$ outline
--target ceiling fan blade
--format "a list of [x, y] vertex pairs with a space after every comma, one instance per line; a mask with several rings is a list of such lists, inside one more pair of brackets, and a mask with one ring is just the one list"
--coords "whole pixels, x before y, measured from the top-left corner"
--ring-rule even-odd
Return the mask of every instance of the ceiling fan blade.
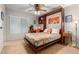
[[30, 11], [36, 11], [34, 10], [27, 10]]
[[45, 5], [43, 4], [38, 5], [41, 7], [45, 7]]
[[48, 10], [40, 9], [40, 11], [45, 11], [46, 12]]

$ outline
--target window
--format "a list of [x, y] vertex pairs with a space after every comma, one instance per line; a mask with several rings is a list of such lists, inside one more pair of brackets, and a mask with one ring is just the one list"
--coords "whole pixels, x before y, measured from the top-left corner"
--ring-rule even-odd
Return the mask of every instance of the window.
[[14, 16], [10, 16], [10, 33], [21, 33], [21, 26], [20, 28], [21, 24], [21, 18], [19, 17]]
[[31, 21], [30, 20], [32, 19], [28, 18], [26, 20], [26, 18], [15, 16], [10, 16], [10, 33], [13, 33], [11, 34], [16, 33], [23, 33], [28, 32], [29, 26], [31, 25]]

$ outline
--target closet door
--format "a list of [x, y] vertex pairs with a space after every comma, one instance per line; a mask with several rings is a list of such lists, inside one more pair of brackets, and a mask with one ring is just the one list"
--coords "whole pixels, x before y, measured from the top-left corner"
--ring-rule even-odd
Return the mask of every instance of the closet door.
[[3, 47], [3, 28], [2, 30], [0, 26], [0, 53]]
[[0, 16], [0, 53], [3, 47], [3, 22], [1, 18], [1, 13]]

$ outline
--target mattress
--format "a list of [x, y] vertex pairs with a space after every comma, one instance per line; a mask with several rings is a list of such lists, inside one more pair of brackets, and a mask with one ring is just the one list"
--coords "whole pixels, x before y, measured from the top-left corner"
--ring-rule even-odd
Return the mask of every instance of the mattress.
[[25, 38], [29, 41], [34, 45], [38, 47], [39, 46], [43, 45], [49, 42], [59, 39], [61, 36], [60, 34], [54, 33], [53, 34], [47, 33], [26, 33], [25, 36]]

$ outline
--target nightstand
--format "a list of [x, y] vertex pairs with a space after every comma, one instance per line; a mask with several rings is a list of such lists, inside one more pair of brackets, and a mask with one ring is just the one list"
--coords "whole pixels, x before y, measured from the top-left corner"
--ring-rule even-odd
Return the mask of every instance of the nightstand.
[[63, 35], [62, 43], [66, 45], [71, 45], [72, 43], [72, 34], [68, 32], [64, 32]]

